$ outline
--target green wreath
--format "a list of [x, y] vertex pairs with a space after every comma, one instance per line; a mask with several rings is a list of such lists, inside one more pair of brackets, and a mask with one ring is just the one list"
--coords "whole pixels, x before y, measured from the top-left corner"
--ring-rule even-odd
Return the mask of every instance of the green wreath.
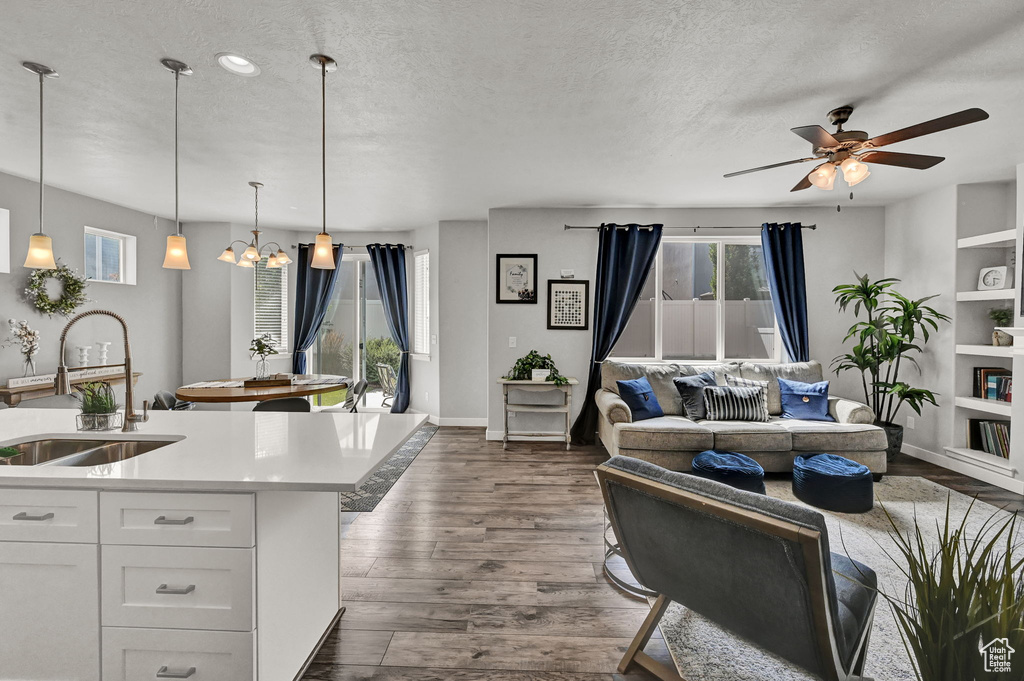
[[[56, 269], [43, 269], [35, 270], [29, 277], [29, 281], [25, 293], [30, 302], [41, 312], [51, 316], [57, 314], [67, 317], [88, 300], [85, 294], [86, 279], [64, 264], [58, 263]], [[55, 279], [62, 283], [62, 291], [60, 297], [54, 299], [49, 296], [46, 286], [49, 279]]]

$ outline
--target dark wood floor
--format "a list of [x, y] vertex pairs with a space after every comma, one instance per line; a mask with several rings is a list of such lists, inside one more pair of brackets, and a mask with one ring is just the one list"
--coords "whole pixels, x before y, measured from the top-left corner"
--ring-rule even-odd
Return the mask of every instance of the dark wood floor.
[[[342, 541], [343, 595], [347, 611], [304, 678], [337, 681], [387, 680], [604, 681], [612, 679], [654, 679], [642, 671], [623, 676], [615, 673], [617, 663], [648, 610], [644, 602], [624, 596], [602, 576], [602, 503], [591, 470], [607, 457], [602, 447], [575, 448], [568, 452], [556, 443], [514, 443], [504, 452], [500, 443], [485, 441], [483, 429], [441, 428], [374, 512], [359, 514], [345, 528]], [[902, 455], [889, 474], [919, 475], [994, 504], [1024, 510], [1022, 497]], [[646, 650], [656, 658], [668, 659], [664, 643], [655, 638]]]

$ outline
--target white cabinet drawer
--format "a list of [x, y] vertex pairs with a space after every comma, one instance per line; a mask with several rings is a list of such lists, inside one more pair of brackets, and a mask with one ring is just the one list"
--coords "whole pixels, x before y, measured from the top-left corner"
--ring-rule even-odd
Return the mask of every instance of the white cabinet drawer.
[[100, 496], [100, 534], [102, 544], [231, 547], [248, 548], [254, 546], [254, 503], [252, 494], [223, 494], [136, 492], [103, 492]]
[[152, 681], [156, 679], [186, 678], [190, 681], [254, 681], [254, 633], [111, 628], [103, 627], [102, 678], [106, 681]]
[[0, 488], [0, 541], [79, 543], [94, 543], [98, 542], [97, 521], [97, 491], [91, 491], [19, 488]]
[[254, 604], [255, 600], [255, 549], [192, 548], [188, 547], [108, 546], [102, 547], [101, 566], [102, 622], [104, 626], [251, 631], [255, 628]]

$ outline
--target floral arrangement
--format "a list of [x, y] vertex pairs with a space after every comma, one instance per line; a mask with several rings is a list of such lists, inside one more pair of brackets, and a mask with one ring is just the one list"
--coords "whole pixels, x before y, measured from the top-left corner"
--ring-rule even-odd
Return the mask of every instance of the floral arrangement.
[[258, 356], [261, 360], [265, 361], [268, 356], [279, 354], [275, 346], [276, 344], [271, 335], [267, 333], [252, 340], [249, 350], [251, 360]]
[[[56, 269], [42, 269], [36, 270], [30, 275], [25, 294], [29, 301], [41, 312], [50, 316], [57, 314], [67, 317], [71, 315], [76, 309], [88, 301], [84, 291], [88, 281], [66, 265], [58, 263]], [[49, 279], [55, 279], [62, 284], [61, 296], [55, 299], [49, 296], [46, 286]]]
[[8, 322], [13, 340], [21, 343], [21, 351], [27, 363], [38, 353], [39, 347], [39, 331], [30, 328], [25, 320], [18, 321], [10, 318]]

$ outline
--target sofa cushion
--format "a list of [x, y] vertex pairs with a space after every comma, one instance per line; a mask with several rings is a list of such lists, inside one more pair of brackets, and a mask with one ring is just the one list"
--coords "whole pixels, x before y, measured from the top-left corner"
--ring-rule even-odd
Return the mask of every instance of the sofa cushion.
[[704, 396], [708, 419], [723, 421], [746, 421], [767, 422], [770, 418], [768, 413], [764, 387], [752, 387], [708, 386], [704, 392]]
[[868, 424], [856, 424], [774, 418], [770, 423], [789, 432], [792, 436], [792, 451], [832, 453], [839, 451], [881, 451], [886, 449], [887, 443], [885, 433], [881, 428]]
[[693, 420], [700, 420], [706, 418], [706, 409], [704, 401], [704, 388], [717, 384], [713, 372], [708, 371], [692, 376], [683, 376], [674, 378], [673, 381], [682, 400], [683, 408], [683, 415]]
[[740, 376], [741, 366], [739, 362], [726, 362], [724, 363], [694, 364], [688, 364], [680, 365], [680, 375], [685, 376], [694, 376], [702, 373], [709, 372], [714, 375], [716, 385], [726, 385], [725, 376], [729, 375]]
[[617, 381], [624, 380], [631, 380], [643, 377], [647, 378], [664, 413], [668, 415], [683, 415], [681, 398], [673, 383], [672, 379], [680, 375], [680, 366], [673, 364], [648, 364], [621, 362], [613, 360], [605, 360], [602, 364], [602, 387], [619, 395]]
[[712, 431], [703, 425], [679, 416], [666, 415], [661, 417], [651, 418], [638, 423], [619, 423], [614, 425], [614, 435], [615, 445], [621, 449], [680, 451], [702, 451], [713, 448], [715, 439]]
[[664, 415], [661, 407], [653, 392], [651, 385], [645, 376], [635, 379], [616, 382], [620, 396], [630, 409], [633, 421], [640, 421]]
[[780, 391], [783, 418], [823, 421], [831, 422], [836, 420], [829, 414], [829, 381], [824, 381], [813, 383], [808, 383], [777, 378]]
[[780, 378], [808, 383], [820, 382], [823, 377], [821, 364], [814, 360], [806, 362], [774, 364], [744, 363], [740, 365], [740, 376], [751, 380], [768, 381], [768, 407], [770, 415], [778, 415], [782, 413], [781, 398], [778, 384], [775, 379]]
[[699, 424], [714, 434], [714, 449], [721, 451], [730, 451], [742, 453], [775, 451], [788, 452], [792, 450], [792, 437], [789, 431], [778, 426], [776, 419], [771, 422], [723, 421], [706, 420]]

